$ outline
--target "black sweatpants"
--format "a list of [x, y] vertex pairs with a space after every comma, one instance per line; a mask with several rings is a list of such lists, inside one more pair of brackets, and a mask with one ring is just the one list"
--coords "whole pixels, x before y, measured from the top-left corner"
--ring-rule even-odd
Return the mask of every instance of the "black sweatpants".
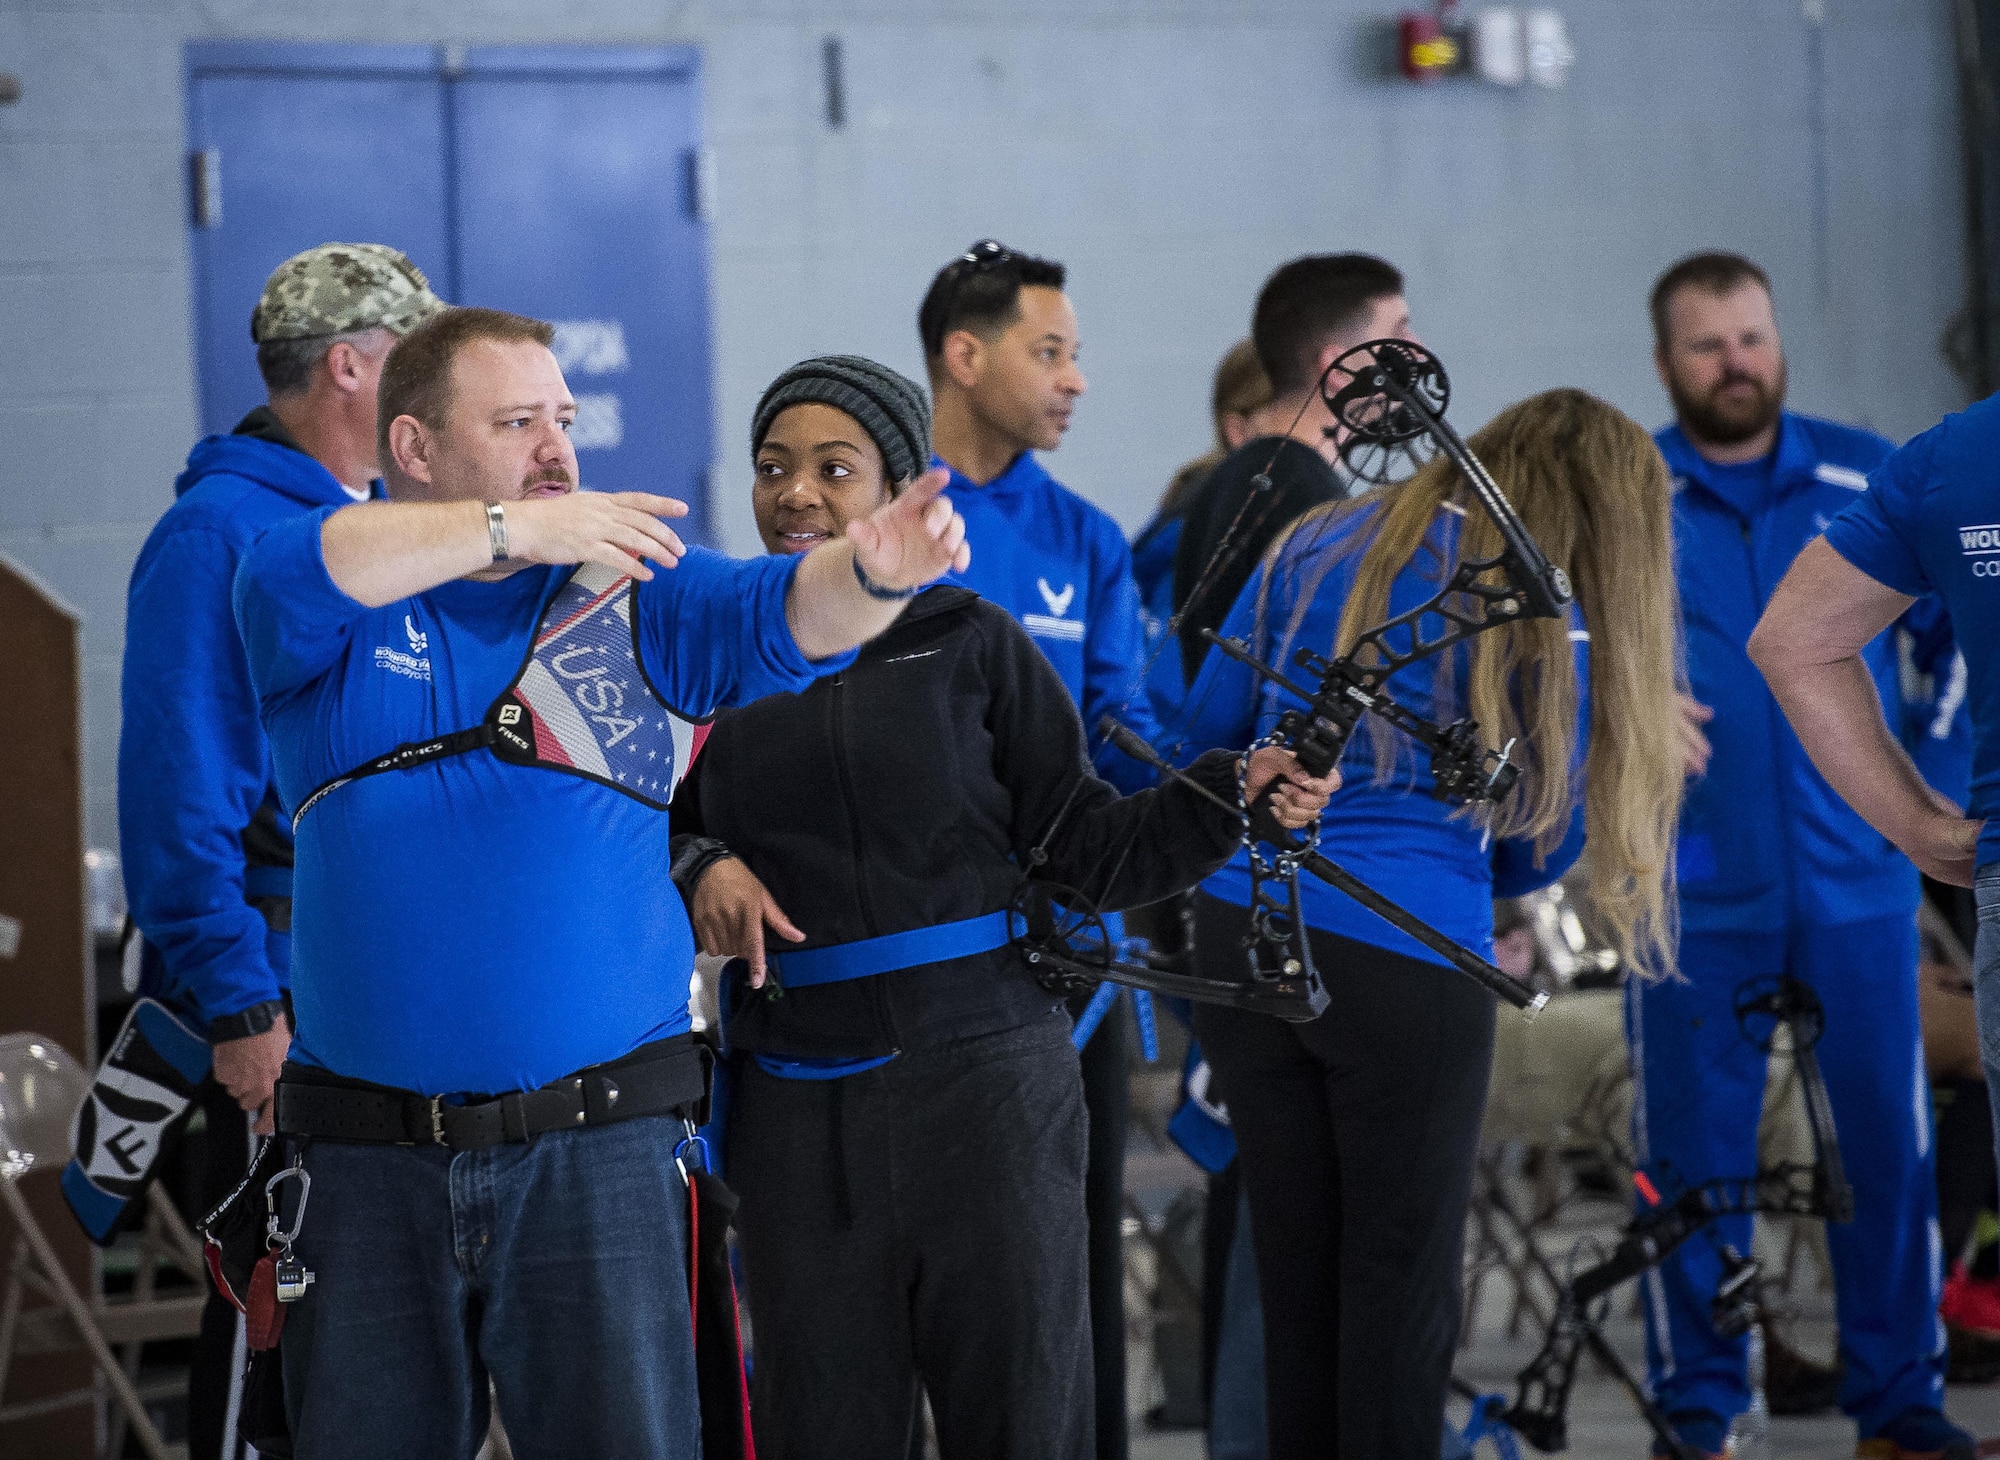
[[1131, 1000], [1122, 998], [1109, 1011], [1082, 1050], [1080, 1060], [1088, 1125], [1085, 1201], [1088, 1229], [1089, 1311], [1092, 1334], [1097, 1460], [1127, 1460], [1130, 1454], [1124, 1297], [1124, 1186], [1126, 1145], [1129, 1131], [1131, 1062], [1133, 1041]]
[[[1494, 998], [1450, 969], [1314, 930], [1311, 949], [1332, 1001], [1324, 1015], [1307, 1025], [1209, 1005], [1196, 1005], [1195, 1029], [1229, 1111], [1248, 1197], [1264, 1312], [1270, 1460], [1433, 1460], [1440, 1453], [1444, 1407], [1460, 1317], [1463, 1232], [1492, 1058]], [[1247, 910], [1203, 895], [1197, 909], [1197, 958], [1209, 974], [1241, 978]]]
[[1087, 1128], [1068, 1017], [1055, 1012], [1024, 1028], [911, 1052], [871, 1071], [827, 1081], [783, 1080], [745, 1062], [730, 1119], [727, 1171], [741, 1199], [739, 1218], [754, 1350], [753, 1419], [762, 1460], [853, 1460], [906, 1454], [919, 1379], [930, 1399], [944, 1460], [1093, 1460], [1093, 1399], [1083, 1187]]

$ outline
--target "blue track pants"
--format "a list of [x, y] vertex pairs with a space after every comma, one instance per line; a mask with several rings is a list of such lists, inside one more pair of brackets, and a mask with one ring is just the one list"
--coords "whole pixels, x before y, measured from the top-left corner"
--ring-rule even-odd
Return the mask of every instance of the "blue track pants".
[[[1787, 973], [1811, 985], [1826, 1007], [1826, 1028], [1818, 1049], [1856, 1210], [1852, 1223], [1828, 1226], [1845, 1378], [1840, 1403], [1865, 1438], [1912, 1406], [1942, 1407], [1944, 1334], [1937, 1316], [1939, 1260], [1929, 1098], [1921, 1051], [1916, 984], [1917, 938], [1913, 916], [1757, 935], [1685, 934], [1680, 948], [1684, 982], [1630, 983], [1625, 1010], [1635, 1079], [1633, 1126], [1636, 1159], [1669, 1200], [1683, 1186], [1754, 1173], [1767, 1058], [1740, 1032], [1733, 1000], [1745, 980]], [[1720, 1271], [1717, 1243], [1750, 1251], [1752, 1220], [1734, 1216], [1697, 1235], [1642, 1279], [1650, 1379], [1665, 1411], [1710, 1410], [1725, 1422], [1747, 1407], [1744, 1340], [1723, 1340], [1711, 1327], [1710, 1306]]]

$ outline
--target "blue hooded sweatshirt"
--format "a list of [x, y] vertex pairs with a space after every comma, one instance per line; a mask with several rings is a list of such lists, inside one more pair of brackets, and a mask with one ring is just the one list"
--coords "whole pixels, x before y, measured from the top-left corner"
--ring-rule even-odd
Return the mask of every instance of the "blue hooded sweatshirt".
[[952, 469], [948, 492], [964, 520], [973, 555], [969, 571], [951, 577], [1014, 615], [1043, 651], [1079, 706], [1096, 772], [1127, 794], [1153, 784], [1154, 772], [1115, 749], [1097, 730], [1102, 716], [1113, 713], [1149, 742], [1159, 738], [1150, 702], [1143, 689], [1146, 649], [1131, 553], [1123, 533], [1111, 516], [1053, 479], [1030, 452], [1022, 452], [1005, 471], [982, 487]]
[[[271, 928], [250, 899], [290, 896], [291, 841], [288, 823], [276, 811], [270, 755], [232, 607], [232, 588], [239, 564], [266, 528], [300, 513], [354, 499], [316, 459], [276, 439], [284, 433], [267, 411], [259, 411], [232, 435], [207, 437], [196, 445], [175, 485], [178, 499], [156, 524], [135, 564], [129, 588], [118, 774], [121, 851], [130, 910], [148, 945], [141, 990], [208, 1022], [278, 998], [289, 985], [290, 935]], [[261, 849], [252, 868], [246, 838]]]
[[[1682, 926], [1688, 933], [1769, 933], [1802, 918], [1827, 926], [1914, 913], [1919, 897], [1918, 873], [1905, 857], [1853, 812], [1815, 769], [1747, 652], [1747, 642], [1772, 593], [1801, 550], [1867, 489], [1869, 476], [1893, 451], [1889, 442], [1871, 433], [1787, 411], [1767, 472], [1717, 467], [1700, 456], [1676, 425], [1655, 436], [1675, 480], [1673, 514], [1691, 693], [1716, 713], [1705, 729], [1714, 752], [1705, 775], [1688, 783], [1677, 857]], [[1964, 673], [1940, 600], [1932, 596], [1919, 602], [1863, 652], [1886, 712], [1932, 786], [1964, 804], [1970, 772], [1970, 727], [1965, 708]], [[1920, 703], [1905, 691], [1898, 639], [1937, 689], [1934, 704]]]

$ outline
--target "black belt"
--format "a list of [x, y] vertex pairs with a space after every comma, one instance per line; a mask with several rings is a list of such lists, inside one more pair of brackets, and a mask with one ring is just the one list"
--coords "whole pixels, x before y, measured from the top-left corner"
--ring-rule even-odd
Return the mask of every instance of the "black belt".
[[456, 1151], [480, 1150], [504, 1143], [521, 1143], [551, 1131], [612, 1123], [645, 1116], [676, 1115], [700, 1125], [705, 1122], [712, 1053], [687, 1034], [649, 1044], [619, 1060], [587, 1068], [544, 1087], [461, 1104], [344, 1077], [288, 1061], [276, 1089], [276, 1129], [283, 1135], [349, 1142], [441, 1145]]

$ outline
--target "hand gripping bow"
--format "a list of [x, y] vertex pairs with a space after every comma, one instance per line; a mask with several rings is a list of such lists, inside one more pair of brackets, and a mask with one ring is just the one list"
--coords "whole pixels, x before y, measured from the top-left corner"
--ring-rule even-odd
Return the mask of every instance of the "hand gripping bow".
[[[1548, 561], [1499, 487], [1443, 416], [1449, 397], [1448, 378], [1434, 355], [1412, 342], [1388, 338], [1361, 345], [1332, 362], [1317, 389], [1338, 424], [1327, 428], [1352, 476], [1375, 483], [1390, 480], [1440, 452], [1448, 458], [1501, 538], [1501, 551], [1489, 558], [1462, 558], [1432, 599], [1361, 633], [1351, 652], [1331, 659], [1304, 647], [1292, 659], [1309, 685], [1258, 659], [1250, 646], [1203, 631], [1212, 646], [1303, 702], [1283, 714], [1267, 742], [1290, 748], [1310, 774], [1323, 775], [1336, 765], [1364, 715], [1373, 714], [1429, 750], [1436, 797], [1456, 805], [1500, 804], [1519, 775], [1507, 753], [1486, 748], [1469, 718], [1436, 725], [1390, 697], [1386, 685], [1397, 672], [1486, 631], [1528, 618], [1559, 616], [1573, 596], [1567, 576]], [[1269, 789], [1254, 804], [1229, 806], [1242, 815], [1251, 872], [1252, 928], [1245, 940], [1248, 978], [1211, 978], [1150, 956], [1138, 963], [1115, 956], [1094, 901], [1076, 889], [1026, 881], [1009, 914], [1014, 943], [1050, 987], [1073, 993], [1106, 978], [1163, 993], [1255, 1010], [1302, 1022], [1317, 1017], [1329, 1001], [1310, 954], [1296, 878], [1302, 869], [1339, 889], [1531, 1018], [1547, 1000], [1375, 891], [1317, 851], [1317, 830], [1289, 833], [1271, 816]], [[1152, 657], [1176, 641], [1179, 624], [1269, 509], [1274, 495], [1267, 465]], [[1225, 805], [1109, 715], [1098, 728], [1124, 752]], [[1030, 858], [1031, 872], [1064, 816], [1060, 812]]]

